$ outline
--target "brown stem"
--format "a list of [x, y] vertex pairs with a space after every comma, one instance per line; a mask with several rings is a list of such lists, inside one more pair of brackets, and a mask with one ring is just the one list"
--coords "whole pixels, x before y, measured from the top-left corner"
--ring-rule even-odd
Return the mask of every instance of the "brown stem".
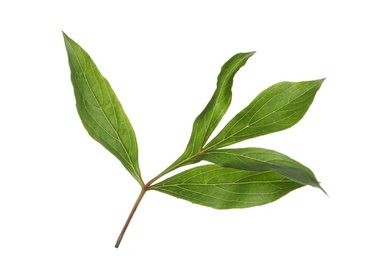
[[166, 174], [171, 171], [179, 167], [185, 162], [205, 152], [206, 151], [202, 148], [199, 152], [169, 167], [168, 168], [145, 184], [141, 183], [142, 185], [142, 189], [134, 205], [126, 222], [119, 236], [115, 245], [116, 248], [118, 248], [124, 235], [129, 224], [135, 212], [143, 197], [146, 192], [151, 186], [153, 183]]
[[129, 224], [136, 210], [144, 195], [147, 190], [147, 188], [143, 187], [134, 205], [126, 222], [119, 236], [115, 245], [116, 248], [118, 248], [124, 235]]

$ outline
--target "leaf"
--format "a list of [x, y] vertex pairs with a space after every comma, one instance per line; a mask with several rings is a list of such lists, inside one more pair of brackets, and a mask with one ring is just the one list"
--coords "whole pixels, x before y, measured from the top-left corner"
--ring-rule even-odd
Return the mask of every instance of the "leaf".
[[142, 184], [138, 161], [138, 150], [135, 132], [120, 103], [109, 83], [101, 74], [93, 61], [85, 50], [64, 33], [63, 33], [71, 74], [71, 78], [74, 89], [77, 110], [83, 124], [91, 137], [101, 144], [121, 161], [124, 166], [139, 183]]
[[[310, 185], [322, 189], [311, 170], [303, 165], [287, 156], [274, 151], [259, 148], [217, 149], [225, 146], [254, 137], [267, 134], [285, 129], [297, 123], [306, 113], [323, 81], [321, 80], [302, 82], [282, 82], [272, 86], [261, 93], [243, 110], [233, 118], [211, 142], [206, 145], [209, 138], [228, 109], [232, 98], [233, 77], [255, 52], [236, 54], [223, 65], [217, 81], [217, 87], [210, 101], [194, 122], [190, 139], [184, 152], [173, 164], [145, 184], [142, 179], [139, 168], [137, 140], [133, 128], [111, 86], [99, 71], [97, 67], [86, 51], [63, 32], [71, 73], [71, 78], [74, 89], [77, 110], [84, 126], [91, 137], [101, 144], [122, 162], [124, 166], [142, 187], [114, 247], [119, 247], [127, 228], [146, 192], [150, 190], [156, 190], [198, 204], [218, 209], [245, 208], [262, 205], [275, 201], [290, 192], [305, 185]], [[153, 184], [166, 174], [179, 167], [187, 164], [199, 162], [204, 159], [215, 164], [199, 166], [184, 171], [158, 183]]]
[[152, 189], [198, 204], [218, 209], [245, 208], [261, 205], [275, 201], [293, 190], [302, 187], [303, 185], [290, 180], [282, 176], [271, 171], [249, 171], [226, 168], [216, 165], [204, 165], [187, 170], [150, 187]]
[[[222, 67], [217, 80], [217, 87], [211, 99], [208, 103], [205, 108], [197, 117], [194, 122], [190, 139], [185, 151], [183, 154], [173, 165], [175, 165], [197, 154], [202, 148], [226, 112], [231, 102], [232, 97], [232, 93], [231, 91], [234, 77], [237, 72], [255, 52], [250, 52], [246, 53], [238, 53], [228, 60]], [[191, 163], [199, 161], [195, 159]]]
[[310, 185], [322, 189], [314, 174], [310, 169], [296, 161], [285, 155], [275, 151], [259, 148], [240, 148], [236, 149], [223, 149], [210, 151], [204, 154], [203, 159], [221, 166], [242, 170], [257, 171], [268, 171], [270, 170], [291, 180], [304, 185]]
[[234, 117], [211, 142], [206, 145], [205, 149], [210, 150], [223, 147], [229, 145], [248, 139], [286, 129], [297, 123], [304, 115], [310, 106], [314, 98], [324, 79], [319, 80], [299, 82], [280, 82], [270, 87], [262, 92], [245, 108]]

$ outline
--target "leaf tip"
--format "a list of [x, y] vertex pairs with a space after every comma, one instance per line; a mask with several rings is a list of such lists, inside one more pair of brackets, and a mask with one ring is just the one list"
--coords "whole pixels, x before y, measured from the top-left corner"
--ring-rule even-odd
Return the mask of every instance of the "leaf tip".
[[318, 186], [317, 184], [316, 187], [323, 191], [325, 194], [325, 195], [329, 197], [329, 196], [325, 190], [321, 187], [319, 183], [318, 182]]
[[70, 42], [71, 44], [72, 40], [63, 30], [62, 33], [63, 37], [66, 47]]
[[65, 32], [63, 31], [61, 31], [63, 36], [65, 39], [69, 38]]

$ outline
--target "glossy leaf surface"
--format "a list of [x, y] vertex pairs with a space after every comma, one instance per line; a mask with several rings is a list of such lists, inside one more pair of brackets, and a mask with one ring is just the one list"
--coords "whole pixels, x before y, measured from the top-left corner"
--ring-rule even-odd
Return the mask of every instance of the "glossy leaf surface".
[[[190, 139], [186, 149], [182, 156], [172, 165], [174, 165], [195, 155], [199, 152], [218, 124], [226, 112], [231, 102], [233, 81], [235, 75], [242, 66], [244, 66], [247, 61], [255, 52], [249, 52], [247, 53], [238, 53], [228, 60], [222, 67], [217, 80], [217, 87], [211, 99], [208, 103], [205, 108], [197, 117], [194, 122]], [[196, 158], [195, 161], [188, 161], [192, 163], [196, 162]]]
[[270, 170], [291, 180], [306, 185], [310, 185], [322, 189], [313, 173], [310, 169], [298, 162], [285, 155], [275, 151], [259, 148], [240, 148], [236, 149], [223, 149], [207, 152], [203, 157], [203, 159], [221, 166], [242, 170], [257, 171], [266, 171]]
[[[218, 209], [245, 208], [262, 205], [275, 201], [290, 192], [305, 185], [310, 185], [322, 189], [311, 170], [305, 166], [283, 154], [271, 150], [256, 148], [220, 149], [222, 147], [255, 137], [283, 130], [296, 124], [306, 113], [323, 81], [319, 80], [300, 82], [280, 82], [263, 91], [245, 108], [232, 119], [213, 140], [207, 144], [208, 140], [229, 107], [232, 97], [233, 77], [255, 52], [237, 53], [223, 65], [219, 74], [215, 91], [207, 105], [194, 121], [191, 136], [184, 153], [170, 166], [146, 183], [142, 181], [138, 161], [138, 150], [135, 132], [118, 99], [107, 80], [102, 75], [87, 52], [65, 34], [63, 34], [71, 73], [71, 79], [74, 89], [77, 110], [84, 126], [91, 137], [101, 144], [121, 161], [124, 166], [141, 186], [141, 190], [117, 240], [115, 247], [119, 247], [128, 226], [146, 192], [150, 190], [155, 190], [201, 205]], [[195, 167], [184, 171], [157, 183], [160, 178], [178, 167], [199, 162], [204, 159], [214, 164]]]
[[138, 150], [136, 138], [133, 128], [120, 103], [109, 83], [102, 75], [91, 58], [85, 50], [65, 34], [63, 34], [71, 73], [71, 80], [74, 87], [74, 92], [76, 99], [76, 105], [78, 113], [84, 126], [91, 137], [101, 144], [121, 161], [124, 166], [140, 184], [142, 182], [138, 162]]
[[255, 137], [287, 129], [297, 123], [304, 115], [310, 106], [314, 98], [324, 79], [319, 80], [300, 82], [280, 82], [268, 88], [262, 92], [245, 108], [232, 119], [212, 141], [206, 145], [206, 149], [209, 150], [222, 147]]
[[245, 208], [263, 205], [275, 201], [293, 190], [303, 186], [302, 184], [297, 183], [271, 171], [249, 171], [226, 168], [216, 165], [204, 165], [187, 170], [152, 186], [152, 189], [198, 204], [218, 209]]

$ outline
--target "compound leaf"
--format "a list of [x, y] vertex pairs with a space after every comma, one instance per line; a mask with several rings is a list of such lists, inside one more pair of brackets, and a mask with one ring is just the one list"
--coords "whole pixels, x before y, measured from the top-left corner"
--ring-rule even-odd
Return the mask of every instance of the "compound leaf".
[[[77, 110], [83, 124], [90, 136], [102, 145], [121, 161], [124, 166], [141, 186], [141, 191], [118, 238], [115, 247], [119, 246], [126, 230], [145, 193], [150, 190], [156, 190], [201, 205], [219, 209], [245, 208], [262, 205], [275, 201], [292, 191], [305, 185], [317, 187], [323, 190], [310, 169], [285, 155], [275, 151], [259, 148], [219, 149], [219, 148], [251, 138], [287, 129], [297, 123], [305, 115], [324, 79], [304, 82], [280, 82], [263, 91], [245, 108], [232, 119], [212, 141], [206, 143], [229, 107], [232, 97], [233, 77], [255, 52], [239, 53], [228, 60], [222, 67], [218, 77], [216, 90], [207, 105], [194, 121], [191, 136], [184, 153], [169, 167], [145, 184], [141, 177], [138, 160], [138, 147], [134, 130], [110, 84], [99, 71], [95, 63], [83, 48], [63, 33], [71, 74], [71, 79], [74, 89]], [[183, 165], [199, 162], [204, 159], [214, 164], [198, 166], [184, 171], [155, 184], [154, 183], [166, 174]]]
[[249, 207], [258, 206], [275, 201], [295, 189], [302, 187], [302, 184], [292, 181], [272, 171], [249, 171], [226, 168], [216, 165], [204, 165], [184, 171], [150, 187], [152, 189], [198, 204], [218, 209], [247, 208]]
[[304, 115], [309, 108], [314, 98], [324, 79], [319, 80], [299, 82], [280, 82], [270, 87], [262, 92], [245, 108], [234, 117], [222, 130], [215, 138], [206, 145], [205, 149], [208, 150], [219, 148], [255, 137], [287, 129], [297, 123]]
[[71, 74], [71, 79], [74, 89], [77, 110], [83, 124], [91, 137], [101, 144], [121, 161], [124, 166], [141, 185], [142, 181], [138, 161], [138, 150], [136, 138], [134, 130], [119, 101], [107, 80], [102, 75], [93, 61], [86, 51], [64, 33], [63, 33]]

